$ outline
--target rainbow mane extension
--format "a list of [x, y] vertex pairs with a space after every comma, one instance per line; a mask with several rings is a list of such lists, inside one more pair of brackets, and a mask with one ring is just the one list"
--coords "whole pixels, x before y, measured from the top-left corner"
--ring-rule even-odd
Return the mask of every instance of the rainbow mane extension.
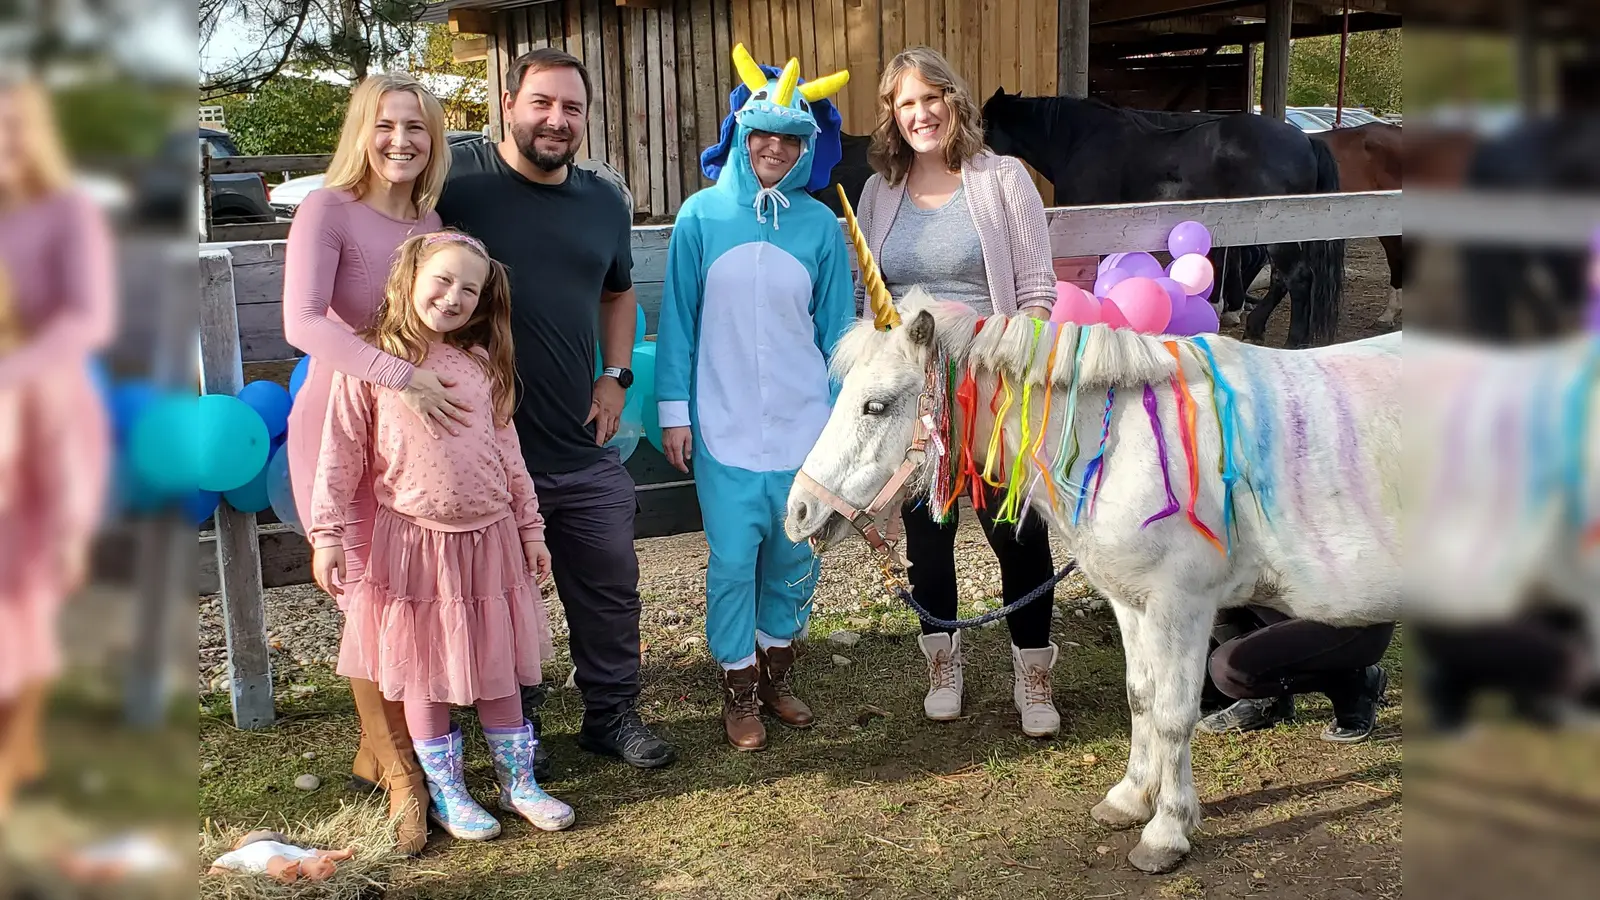
[[[1181, 354], [1176, 342], [1168, 341], [1163, 344], [1173, 356], [1177, 363], [1177, 369], [1172, 379], [1172, 388], [1179, 411], [1181, 427], [1180, 432], [1189, 471], [1189, 505], [1187, 513], [1191, 525], [1225, 556], [1231, 554], [1231, 531], [1227, 546], [1200, 520], [1197, 513], [1199, 476], [1195, 403], [1183, 378]], [[1227, 503], [1231, 502], [1231, 497], [1225, 497], [1225, 523], [1228, 509]], [[1225, 492], [1229, 489], [1225, 478]]]
[[[1223, 464], [1222, 480], [1224, 488], [1223, 511], [1223, 531], [1227, 535], [1229, 550], [1235, 533], [1234, 492], [1240, 476], [1237, 448], [1239, 443], [1237, 397], [1233, 388], [1222, 375], [1209, 341], [1203, 336], [1195, 336], [1192, 342], [1204, 352], [1216, 394], [1220, 394], [1221, 402], [1217, 404], [1222, 428]], [[1176, 356], [1178, 351], [1174, 342], [1168, 349]], [[1196, 525], [1211, 534], [1196, 518]], [[1193, 427], [1191, 411], [1190, 416], [1191, 440]], [[1191, 457], [1191, 470], [1196, 465]], [[1182, 389], [1187, 396], [1187, 386]], [[1198, 477], [1196, 471], [1191, 477]], [[1192, 508], [1189, 515], [1194, 516]]]
[[[1075, 526], [1079, 524], [1085, 503], [1089, 496], [1089, 483], [1093, 480], [1096, 484], [1095, 496], [1098, 497], [1098, 485], [1103, 481], [1103, 461], [1109, 434], [1109, 428], [1115, 401], [1115, 387], [1110, 387], [1107, 391], [1101, 434], [1097, 452], [1086, 465], [1082, 488], [1079, 493], [1073, 520]], [[1097, 474], [1102, 476], [1097, 480]]]
[[[1059, 447], [1055, 459], [1056, 480], [1066, 489], [1075, 486], [1070, 476], [1080, 452], [1076, 434], [1076, 409], [1078, 397], [1078, 386], [1082, 357], [1086, 346], [1088, 329], [1079, 325], [1077, 332], [1072, 368], [1066, 395], [1068, 404]], [[1085, 486], [1077, 484], [1077, 490], [1081, 494]]]
[[1167, 498], [1167, 505], [1142, 523], [1141, 529], [1148, 528], [1151, 524], [1176, 514], [1180, 507], [1172, 486], [1169, 469], [1169, 457], [1164, 435], [1158, 413], [1158, 402], [1153, 386], [1146, 384], [1143, 391], [1143, 404], [1148, 416], [1158, 452], [1158, 462]]
[[[1008, 488], [996, 521], [1004, 523], [1016, 523], [1019, 515], [1018, 504], [1022, 502], [1021, 486], [1023, 481], [1022, 473], [1027, 462], [1028, 448], [1031, 442], [1031, 405], [1032, 383], [1029, 377], [1038, 345], [1042, 324], [1037, 320], [1029, 320], [1033, 336], [1022, 372], [1023, 385], [1021, 411], [1021, 434], [1017, 452], [1011, 468]], [[997, 432], [1002, 426], [997, 420]]]

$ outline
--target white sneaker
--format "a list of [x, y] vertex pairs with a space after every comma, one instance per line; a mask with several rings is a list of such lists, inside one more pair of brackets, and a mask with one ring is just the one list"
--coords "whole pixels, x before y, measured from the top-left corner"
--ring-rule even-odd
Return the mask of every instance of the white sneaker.
[[930, 682], [930, 689], [924, 700], [925, 715], [930, 719], [937, 721], [948, 721], [960, 718], [963, 687], [963, 677], [960, 632], [923, 635], [919, 637], [919, 645], [927, 660]]
[[1058, 656], [1058, 647], [1052, 643], [1045, 648], [1023, 650], [1012, 645], [1015, 680], [1014, 703], [1020, 715], [1024, 734], [1030, 737], [1048, 737], [1056, 734], [1060, 727], [1060, 715], [1053, 703], [1051, 672]]

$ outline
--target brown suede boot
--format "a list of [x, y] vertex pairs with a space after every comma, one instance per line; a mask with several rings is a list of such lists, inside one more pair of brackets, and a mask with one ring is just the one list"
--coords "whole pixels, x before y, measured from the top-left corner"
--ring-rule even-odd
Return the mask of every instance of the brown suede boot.
[[[386, 700], [377, 684], [363, 679], [350, 678], [350, 683], [362, 729], [364, 745], [369, 748], [378, 786], [388, 792], [390, 816], [399, 819], [396, 848], [405, 855], [416, 855], [424, 848], [427, 838], [427, 811], [429, 799], [422, 770], [413, 750], [401, 703]], [[358, 751], [357, 763], [365, 765]]]
[[760, 718], [760, 703], [757, 696], [759, 679], [759, 666], [750, 666], [743, 669], [722, 671], [724, 695], [723, 721], [728, 740], [737, 749], [743, 751], [756, 751], [766, 749], [766, 730]]
[[758, 650], [758, 657], [761, 673], [758, 695], [762, 704], [774, 713], [784, 725], [794, 728], [807, 728], [814, 724], [814, 716], [808, 705], [794, 694], [792, 688], [792, 671], [797, 655], [792, 646]]

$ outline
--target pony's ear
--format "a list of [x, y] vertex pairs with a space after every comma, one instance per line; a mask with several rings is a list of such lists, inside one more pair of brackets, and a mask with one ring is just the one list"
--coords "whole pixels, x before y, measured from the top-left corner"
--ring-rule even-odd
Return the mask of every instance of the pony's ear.
[[991, 99], [1000, 99], [1006, 96], [1004, 90], [1003, 85], [997, 87], [997, 89], [994, 95], [992, 95]]
[[928, 310], [920, 310], [908, 326], [908, 337], [914, 345], [922, 347], [931, 347], [934, 339], [935, 323], [934, 318]]

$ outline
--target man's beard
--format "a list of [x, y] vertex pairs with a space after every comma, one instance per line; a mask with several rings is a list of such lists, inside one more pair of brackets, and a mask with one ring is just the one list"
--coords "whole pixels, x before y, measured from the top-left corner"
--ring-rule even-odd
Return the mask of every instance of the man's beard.
[[[513, 122], [511, 126], [512, 135], [521, 155], [544, 172], [554, 172], [571, 163], [581, 146], [582, 137], [578, 132], [541, 125], [536, 126]], [[567, 143], [563, 152], [553, 153], [540, 150], [535, 143], [540, 137], [565, 139]]]

